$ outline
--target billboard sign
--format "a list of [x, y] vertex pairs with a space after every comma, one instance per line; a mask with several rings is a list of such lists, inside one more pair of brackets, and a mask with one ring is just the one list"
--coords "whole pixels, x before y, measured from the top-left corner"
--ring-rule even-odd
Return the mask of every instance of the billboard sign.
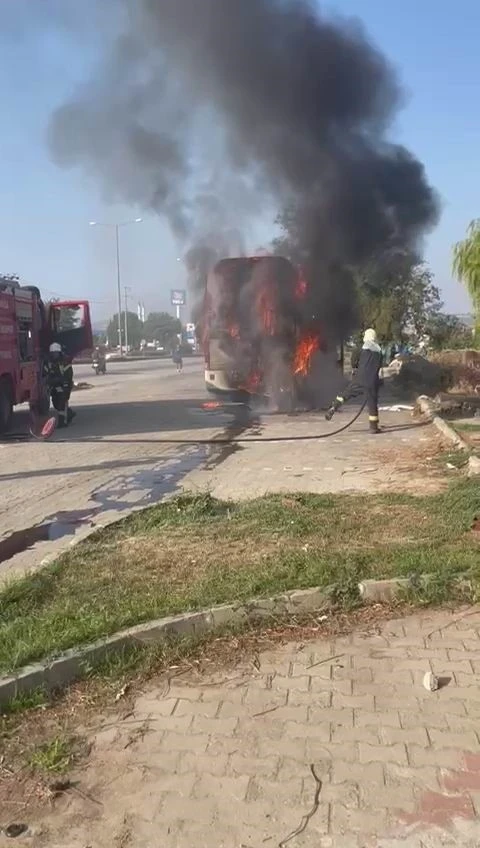
[[186, 290], [171, 290], [171, 304], [174, 306], [186, 306]]

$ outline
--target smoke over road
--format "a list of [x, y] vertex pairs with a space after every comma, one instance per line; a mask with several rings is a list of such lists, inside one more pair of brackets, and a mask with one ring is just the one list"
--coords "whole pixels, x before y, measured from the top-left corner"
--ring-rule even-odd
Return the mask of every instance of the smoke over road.
[[438, 217], [437, 200], [425, 177], [423, 166], [407, 149], [390, 141], [389, 132], [403, 96], [389, 62], [371, 45], [358, 22], [326, 19], [309, 0], [137, 0], [118, 6], [121, 33], [92, 78], [51, 118], [50, 143], [55, 160], [64, 166], [80, 166], [100, 181], [109, 199], [133, 203], [166, 216], [175, 234], [189, 247], [202, 247], [203, 253], [189, 254], [197, 262], [223, 245], [213, 243], [224, 230], [246, 230], [251, 219], [272, 206], [279, 211], [295, 207], [299, 246], [310, 279], [309, 306], [341, 334], [352, 327], [354, 298], [352, 269], [385, 250], [414, 250]]

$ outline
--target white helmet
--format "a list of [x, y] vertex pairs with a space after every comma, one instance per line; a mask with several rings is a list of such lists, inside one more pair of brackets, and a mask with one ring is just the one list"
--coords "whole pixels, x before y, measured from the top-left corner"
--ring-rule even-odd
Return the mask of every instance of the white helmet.
[[376, 329], [370, 328], [365, 331], [364, 336], [364, 342], [366, 343], [370, 342], [373, 343], [377, 343], [377, 334], [375, 330]]
[[60, 344], [56, 342], [55, 342], [50, 345], [49, 350], [50, 353], [62, 353], [62, 349]]

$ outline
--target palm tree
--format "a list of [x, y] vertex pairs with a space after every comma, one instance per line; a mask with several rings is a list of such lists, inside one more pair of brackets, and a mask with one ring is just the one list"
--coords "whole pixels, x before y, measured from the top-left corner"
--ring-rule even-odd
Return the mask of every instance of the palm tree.
[[476, 219], [470, 222], [467, 232], [467, 237], [454, 245], [453, 254], [453, 273], [466, 287], [473, 304], [475, 321], [475, 335], [480, 338], [480, 219]]

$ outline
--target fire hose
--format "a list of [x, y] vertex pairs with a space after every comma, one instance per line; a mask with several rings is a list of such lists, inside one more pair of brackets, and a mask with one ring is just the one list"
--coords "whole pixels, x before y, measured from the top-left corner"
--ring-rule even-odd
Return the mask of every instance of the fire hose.
[[[348, 429], [358, 420], [366, 405], [365, 399], [361, 406], [352, 419], [345, 424], [333, 431], [313, 435], [273, 436], [269, 437], [255, 436], [231, 438], [200, 438], [188, 439], [162, 438], [154, 440], [154, 443], [169, 445], [206, 445], [210, 446], [256, 443], [293, 442], [300, 441], [311, 441], [329, 438], [338, 435]], [[29, 433], [13, 433], [4, 435], [1, 439], [22, 440], [32, 437], [39, 441], [49, 440], [56, 430], [56, 419], [53, 417], [48, 419], [40, 431], [31, 425]], [[148, 440], [151, 444], [153, 440]]]
[[[366, 405], [366, 398], [353, 418], [341, 427], [331, 432], [312, 435], [275, 436], [267, 437], [256, 436], [231, 438], [209, 438], [183, 439], [163, 438], [154, 440], [155, 444], [180, 445], [213, 445], [211, 446], [257, 443], [291, 442], [300, 441], [311, 441], [328, 438], [338, 435], [346, 430], [356, 422], [362, 413]], [[153, 440], [148, 440], [149, 444]]]

